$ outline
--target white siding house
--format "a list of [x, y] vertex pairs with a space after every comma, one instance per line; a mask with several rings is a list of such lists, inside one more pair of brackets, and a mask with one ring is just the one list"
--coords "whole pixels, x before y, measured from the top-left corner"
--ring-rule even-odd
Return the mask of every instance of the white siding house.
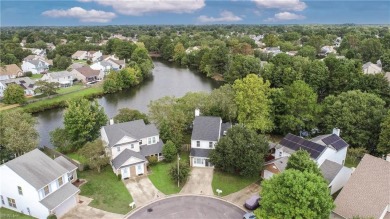
[[69, 171], [63, 166], [50, 158], [38, 149], [36, 149], [0, 166], [0, 174], [2, 178], [0, 186], [1, 201], [0, 206], [6, 208], [28, 215], [38, 218], [47, 218], [48, 215], [53, 214], [60, 217], [77, 205], [79, 189], [72, 185], [69, 181], [68, 175]]
[[37, 86], [35, 86], [35, 81], [31, 79], [28, 77], [20, 77], [22, 78], [17, 78], [5, 80], [1, 80], [0, 83], [0, 96], [3, 96], [4, 94], [5, 89], [11, 84], [16, 84], [22, 87], [26, 96], [34, 96], [35, 94], [35, 88], [36, 90]]
[[42, 76], [43, 77], [39, 80], [50, 82], [54, 82], [59, 83], [61, 87], [68, 87], [73, 85], [74, 76], [75, 75], [70, 72], [66, 71], [62, 71], [58, 72], [54, 72], [48, 73]]
[[46, 62], [39, 59], [35, 59], [37, 60], [23, 61], [21, 67], [24, 73], [28, 72], [32, 72], [32, 74], [40, 74], [48, 71], [49, 67], [50, 64]]
[[104, 143], [106, 148], [106, 152], [110, 157], [113, 170], [117, 175], [120, 173], [123, 179], [145, 174], [147, 170], [146, 167], [148, 157], [157, 157], [157, 161], [163, 158], [161, 153], [163, 145], [163, 143], [159, 138], [159, 132], [154, 124], [150, 124], [146, 125], [143, 120], [136, 120], [134, 121], [109, 125], [101, 128], [101, 138]]

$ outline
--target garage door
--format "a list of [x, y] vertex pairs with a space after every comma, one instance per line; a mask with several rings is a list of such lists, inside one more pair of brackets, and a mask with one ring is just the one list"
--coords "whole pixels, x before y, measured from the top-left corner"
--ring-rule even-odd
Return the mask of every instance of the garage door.
[[77, 205], [77, 201], [75, 196], [73, 196], [67, 200], [55, 209], [54, 212], [55, 214], [58, 218], [62, 216], [72, 209], [74, 207]]

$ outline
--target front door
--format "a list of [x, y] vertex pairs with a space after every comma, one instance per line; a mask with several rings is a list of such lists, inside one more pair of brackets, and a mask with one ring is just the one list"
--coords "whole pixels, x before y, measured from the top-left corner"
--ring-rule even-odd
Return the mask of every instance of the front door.
[[125, 168], [121, 168], [122, 179], [129, 178], [130, 176], [130, 174], [129, 167], [123, 167]]
[[141, 164], [136, 165], [136, 173], [137, 175], [144, 174], [144, 164], [143, 163]]

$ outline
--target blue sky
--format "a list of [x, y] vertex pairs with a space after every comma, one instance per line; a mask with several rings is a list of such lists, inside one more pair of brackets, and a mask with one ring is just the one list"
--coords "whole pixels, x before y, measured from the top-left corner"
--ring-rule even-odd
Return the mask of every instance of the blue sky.
[[159, 0], [69, 0], [65, 1], [49, 0], [1, 0], [1, 26], [52, 26], [105, 25], [127, 25], [150, 24], [264, 24], [340, 24], [345, 23], [368, 24], [390, 24], [390, 1], [386, 0], [379, 1], [361, 0], [354, 1], [350, 0], [344, 1], [331, 0], [327, 1], [312, 0], [308, 1], [302, 0], [248, 0], [244, 1], [230, 0], [211, 0], [177, 0], [173, 1]]

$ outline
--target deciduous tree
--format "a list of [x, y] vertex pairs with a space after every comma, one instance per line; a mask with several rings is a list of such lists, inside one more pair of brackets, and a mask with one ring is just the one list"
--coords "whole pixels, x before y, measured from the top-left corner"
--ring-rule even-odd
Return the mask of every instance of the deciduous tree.
[[56, 129], [50, 132], [50, 141], [55, 148], [60, 151], [64, 153], [68, 152], [71, 148], [70, 147], [72, 143], [72, 142], [69, 137], [67, 131], [63, 128], [56, 128]]
[[4, 93], [3, 102], [7, 104], [14, 104], [16, 103], [21, 104], [26, 102], [26, 99], [23, 88], [20, 86], [16, 84], [9, 84], [5, 90]]
[[165, 161], [169, 162], [173, 161], [176, 157], [178, 153], [177, 148], [173, 142], [169, 140], [164, 144], [164, 145], [162, 149], [162, 153]]
[[103, 167], [109, 163], [109, 158], [105, 153], [105, 151], [102, 140], [98, 139], [100, 140], [94, 140], [96, 141], [86, 143], [80, 150], [80, 154], [89, 160], [87, 162], [88, 166], [92, 169], [95, 169], [100, 173], [102, 167]]
[[377, 147], [377, 150], [381, 153], [386, 154], [390, 153], [390, 110], [389, 110], [386, 116], [381, 124], [381, 131], [379, 137], [379, 143]]
[[307, 151], [303, 150], [298, 150], [290, 156], [287, 163], [286, 170], [291, 169], [299, 170], [299, 171], [303, 172], [305, 171], [317, 174], [317, 175], [322, 176], [322, 174], [316, 163], [310, 158], [310, 154]]
[[137, 120], [142, 119], [147, 125], [149, 122], [149, 121], [146, 114], [140, 112], [140, 111], [128, 108], [121, 108], [120, 110], [119, 108], [119, 113], [114, 117], [114, 121], [117, 123], [122, 123]]
[[59, 89], [60, 84], [57, 82], [50, 82], [39, 80], [41, 81], [37, 81], [36, 84], [39, 87], [36, 90], [46, 96], [49, 96], [57, 93], [57, 92], [60, 88]]

